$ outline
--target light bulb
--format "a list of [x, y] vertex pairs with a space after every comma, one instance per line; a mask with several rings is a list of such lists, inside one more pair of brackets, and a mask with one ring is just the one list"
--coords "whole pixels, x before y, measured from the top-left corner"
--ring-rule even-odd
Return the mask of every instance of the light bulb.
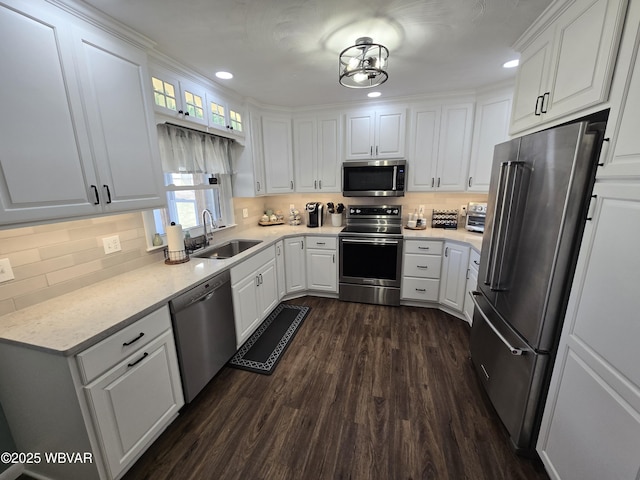
[[360, 62], [359, 58], [355, 57], [352, 57], [349, 61], [348, 63], [347, 70], [353, 70], [358, 68], [360, 63]]
[[361, 83], [367, 80], [368, 77], [367, 74], [359, 72], [360, 73], [356, 73], [353, 77], [353, 80], [356, 82]]

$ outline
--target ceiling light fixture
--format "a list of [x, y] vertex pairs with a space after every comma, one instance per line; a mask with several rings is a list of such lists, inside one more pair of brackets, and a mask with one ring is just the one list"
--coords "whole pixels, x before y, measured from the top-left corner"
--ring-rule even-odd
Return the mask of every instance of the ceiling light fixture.
[[362, 37], [357, 39], [355, 45], [347, 48], [340, 53], [339, 62], [339, 81], [341, 85], [350, 88], [369, 88], [377, 86], [383, 83], [389, 78], [386, 69], [388, 62], [389, 50], [384, 46], [379, 44], [375, 44], [370, 37]]
[[518, 66], [519, 64], [519, 60], [517, 59], [506, 62], [506, 63], [503, 64], [503, 68], [513, 68]]
[[224, 79], [231, 79], [233, 78], [233, 74], [229, 72], [223, 71], [218, 71], [220, 72], [216, 72], [215, 75], [217, 78]]

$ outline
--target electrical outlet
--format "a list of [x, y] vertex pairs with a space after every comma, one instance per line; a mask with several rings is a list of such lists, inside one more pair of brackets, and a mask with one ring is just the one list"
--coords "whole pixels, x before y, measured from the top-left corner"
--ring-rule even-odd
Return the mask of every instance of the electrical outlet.
[[463, 218], [464, 217], [467, 215], [467, 206], [465, 205], [461, 205], [460, 208], [460, 214]]
[[295, 205], [293, 203], [291, 204], [290, 205], [290, 211], [295, 209]]
[[12, 269], [9, 258], [5, 258], [0, 260], [0, 282], [3, 282], [11, 280], [15, 278]]
[[120, 240], [118, 234], [110, 237], [103, 237], [103, 243], [105, 254], [109, 254], [121, 251], [121, 247]]
[[249, 214], [248, 208], [243, 208], [242, 212], [243, 218], [248, 218]]

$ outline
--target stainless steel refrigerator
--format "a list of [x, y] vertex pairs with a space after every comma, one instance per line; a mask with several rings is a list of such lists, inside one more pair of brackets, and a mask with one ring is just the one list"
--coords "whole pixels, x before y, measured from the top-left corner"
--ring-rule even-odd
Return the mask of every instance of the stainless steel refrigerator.
[[520, 453], [533, 452], [551, 371], [590, 201], [608, 110], [580, 121], [517, 138], [495, 146], [487, 215], [482, 247], [477, 290], [473, 295], [475, 306], [470, 343], [471, 357], [479, 379], [509, 434], [514, 448]]

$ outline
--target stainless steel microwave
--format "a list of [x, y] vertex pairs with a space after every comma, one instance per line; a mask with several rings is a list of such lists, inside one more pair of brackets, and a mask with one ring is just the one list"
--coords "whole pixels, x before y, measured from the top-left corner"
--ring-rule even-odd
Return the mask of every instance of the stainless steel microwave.
[[383, 197], [404, 196], [407, 165], [405, 160], [371, 160], [367, 161], [352, 161], [343, 163], [342, 174], [343, 196], [350, 197], [360, 196], [367, 197]]

